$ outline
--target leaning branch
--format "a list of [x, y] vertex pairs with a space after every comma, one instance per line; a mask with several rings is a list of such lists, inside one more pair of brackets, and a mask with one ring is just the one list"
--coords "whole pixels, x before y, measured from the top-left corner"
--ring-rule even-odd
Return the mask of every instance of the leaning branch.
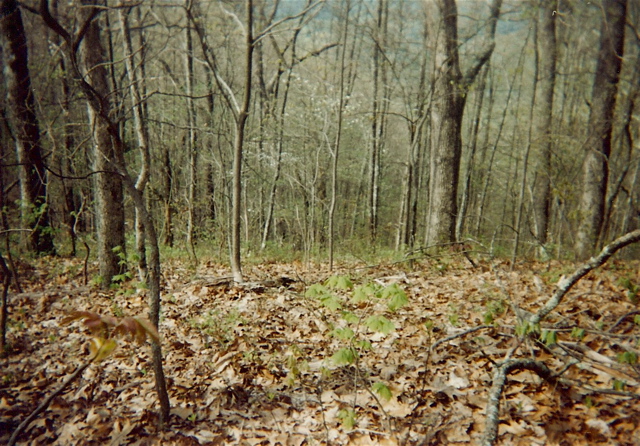
[[601, 252], [596, 256], [588, 260], [569, 276], [561, 279], [558, 283], [556, 292], [539, 311], [530, 318], [530, 323], [535, 326], [560, 304], [562, 300], [569, 290], [583, 277], [591, 271], [603, 265], [616, 252], [626, 246], [636, 242], [640, 241], [640, 228], [623, 236], [615, 240], [603, 248]]

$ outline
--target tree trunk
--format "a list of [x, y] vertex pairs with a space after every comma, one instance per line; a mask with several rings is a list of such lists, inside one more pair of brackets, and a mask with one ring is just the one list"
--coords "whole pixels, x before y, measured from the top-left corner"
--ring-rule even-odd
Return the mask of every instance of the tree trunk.
[[464, 180], [462, 195], [460, 201], [460, 208], [458, 217], [456, 223], [456, 240], [461, 240], [463, 236], [463, 232], [465, 227], [465, 221], [470, 198], [471, 180], [475, 165], [475, 160], [480, 122], [484, 97], [484, 93], [486, 82], [486, 78], [489, 66], [488, 64], [483, 70], [478, 85], [476, 103], [474, 114], [469, 135], [469, 141], [470, 147], [466, 173]]
[[623, 53], [627, 0], [603, 0], [604, 15], [601, 29], [600, 46], [592, 94], [591, 109], [588, 125], [589, 135], [585, 145], [586, 150], [582, 173], [583, 177], [582, 195], [580, 201], [580, 218], [575, 249], [577, 258], [583, 260], [589, 257], [596, 247], [599, 239], [603, 219], [609, 171], [608, 161], [611, 152], [612, 132], [612, 123], [615, 109], [617, 88]]
[[435, 55], [436, 75], [431, 113], [431, 154], [429, 191], [430, 201], [427, 223], [427, 243], [431, 245], [455, 241], [455, 227], [457, 215], [457, 199], [459, 172], [462, 146], [461, 141], [462, 120], [468, 87], [472, 84], [481, 68], [490, 59], [494, 46], [495, 29], [501, 5], [501, 0], [494, 0], [491, 10], [487, 48], [477, 59], [475, 63], [463, 77], [460, 67], [458, 47], [457, 12], [455, 0], [438, 0], [443, 26], [444, 35], [437, 38]]
[[339, 91], [337, 118], [337, 128], [334, 143], [332, 148], [330, 148], [332, 154], [331, 169], [332, 174], [331, 195], [329, 210], [328, 234], [329, 238], [329, 270], [333, 271], [335, 244], [335, 211], [337, 204], [338, 163], [342, 133], [343, 115], [345, 104], [345, 85], [347, 81], [345, 78], [346, 57], [349, 25], [349, 15], [352, 3], [348, 0], [345, 6], [345, 16], [343, 25], [341, 38], [343, 43], [340, 57], [339, 76], [339, 83], [338, 87]]
[[36, 108], [32, 90], [28, 62], [28, 48], [21, 13], [16, 0], [0, 0], [0, 36], [5, 69], [5, 80], [7, 91], [7, 108], [11, 111], [10, 116], [14, 134], [20, 170], [21, 207], [23, 224], [31, 230], [28, 237], [28, 246], [31, 251], [38, 254], [56, 254], [51, 229], [49, 225], [49, 211], [47, 201], [47, 177], [40, 144], [40, 132], [35, 112]]
[[379, 206], [381, 157], [386, 118], [385, 112], [389, 101], [385, 101], [388, 90], [386, 83], [386, 62], [382, 53], [386, 43], [388, 8], [388, 2], [384, 0], [378, 0], [377, 11], [377, 20], [373, 44], [373, 76], [372, 107], [370, 163], [369, 202], [369, 238], [374, 248], [377, 237]]
[[[154, 225], [143, 198], [134, 181], [128, 174], [122, 153], [124, 144], [115, 124], [109, 115], [109, 104], [98, 88], [106, 87], [106, 70], [104, 66], [104, 50], [100, 41], [100, 29], [94, 19], [102, 9], [94, 3], [86, 3], [87, 8], [80, 9], [81, 18], [79, 32], [72, 37], [50, 14], [47, 1], [43, 0], [40, 5], [40, 13], [48, 27], [64, 38], [75, 79], [86, 97], [94, 129], [94, 136], [102, 138], [110, 137], [108, 146], [100, 146], [96, 144], [100, 157], [106, 168], [110, 169], [109, 174], [113, 184], [117, 178], [121, 194], [124, 183], [132, 198], [136, 209], [143, 223], [150, 250], [149, 263], [149, 306], [150, 320], [157, 329], [159, 325], [161, 300], [160, 295], [160, 257], [157, 236]], [[163, 368], [163, 361], [161, 345], [154, 341], [152, 345], [153, 366], [155, 378], [155, 386], [160, 407], [160, 425], [169, 420], [170, 404]], [[79, 43], [84, 66], [93, 68], [85, 78], [80, 71], [76, 53]], [[103, 235], [100, 231], [99, 236]]]
[[[529, 158], [531, 151], [533, 126], [533, 118], [538, 79], [539, 61], [539, 53], [536, 45], [538, 32], [538, 24], [536, 21], [533, 26], [534, 38], [534, 63], [533, 82], [530, 107], [529, 108], [529, 115], [527, 118], [528, 124], [528, 134], [522, 160], [522, 177], [520, 181], [520, 189], [518, 195], [518, 200], [515, 208], [516, 210], [514, 227], [515, 231], [515, 237], [512, 254], [510, 270], [514, 269], [520, 242], [521, 234], [521, 225], [523, 217], [526, 187], [528, 179]], [[519, 128], [516, 124], [515, 129]]]
[[[140, 154], [141, 166], [136, 183], [136, 187], [141, 193], [144, 200], [144, 191], [148, 182], [150, 173], [150, 157], [148, 137], [148, 131], [143, 110], [143, 99], [137, 73], [136, 64], [134, 64], [134, 55], [128, 18], [132, 9], [127, 7], [127, 10], [119, 9], [119, 14], [120, 24], [122, 29], [123, 37], [125, 64], [130, 83], [130, 88], [135, 131], [138, 142], [138, 146]], [[145, 243], [144, 225], [138, 212], [136, 210], [135, 221], [136, 247], [138, 258], [138, 268], [139, 278], [141, 282], [146, 283], [148, 272]], [[144, 67], [144, 60], [141, 60], [139, 65]]]
[[170, 247], [173, 247], [174, 238], [173, 233], [173, 217], [172, 194], [172, 177], [173, 173], [172, 169], [170, 151], [168, 146], [165, 146], [163, 150], [162, 170], [163, 174], [163, 186], [164, 230], [163, 244]]
[[[99, 114], [109, 115], [111, 108], [108, 98], [110, 93], [106, 60], [106, 52], [101, 40], [99, 24], [92, 20], [80, 45], [80, 58], [86, 81], [100, 97], [100, 104], [88, 105], [88, 113], [93, 134], [94, 148], [93, 152], [95, 176], [95, 206], [98, 248], [99, 269], [103, 287], [108, 287], [112, 282], [113, 277], [120, 272], [122, 265], [120, 264], [121, 256], [125, 254], [125, 239], [123, 193], [122, 179], [113, 169], [112, 161], [121, 162], [123, 158], [123, 147], [114, 144], [112, 133], [118, 130], [109, 129], [109, 124]], [[80, 8], [79, 12], [81, 23], [87, 20], [90, 9]], [[84, 1], [83, 5], [94, 5]]]
[[550, 1], [540, 0], [540, 22], [539, 31], [536, 36], [539, 49], [539, 68], [538, 95], [536, 99], [535, 128], [536, 133], [535, 138], [538, 142], [536, 180], [534, 187], [533, 207], [535, 236], [540, 246], [544, 246], [548, 239], [551, 196], [551, 155], [553, 146], [552, 137], [553, 102], [557, 58], [555, 17], [557, 12], [557, 0]]
[[[195, 102], [193, 98], [194, 76], [194, 54], [192, 34], [192, 29], [189, 24], [186, 29], [186, 52], [185, 56], [186, 72], [186, 84], [188, 129], [187, 144], [186, 144], [188, 164], [188, 181], [187, 204], [188, 208], [186, 238], [187, 248], [193, 260], [197, 261], [195, 250], [194, 237], [194, 225], [196, 201], [197, 173], [197, 154], [196, 111]], [[188, 8], [192, 3], [187, 0]]]

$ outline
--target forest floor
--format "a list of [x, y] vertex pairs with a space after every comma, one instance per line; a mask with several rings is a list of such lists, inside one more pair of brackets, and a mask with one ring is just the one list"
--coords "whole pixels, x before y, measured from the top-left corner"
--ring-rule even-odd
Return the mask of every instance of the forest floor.
[[[173, 416], [163, 432], [158, 429], [156, 396], [148, 343], [141, 345], [123, 339], [111, 356], [91, 366], [22, 433], [17, 444], [182, 445], [213, 444], [264, 445], [352, 445], [478, 444], [485, 430], [485, 414], [494, 366], [507, 358], [534, 358], [562, 376], [552, 385], [527, 370], [509, 375], [501, 399], [498, 445], [640, 444], [640, 369], [638, 365], [640, 326], [636, 293], [640, 282], [640, 262], [612, 261], [582, 279], [542, 325], [543, 334], [519, 337], [515, 307], [534, 312], [550, 298], [561, 275], [572, 272], [576, 265], [557, 262], [519, 264], [513, 272], [503, 261], [478, 259], [476, 268], [462, 258], [422, 258], [410, 269], [406, 264], [384, 265], [342, 264], [330, 274], [326, 264], [276, 263], [244, 266], [249, 285], [241, 287], [230, 285], [228, 268], [207, 261], [192, 269], [177, 260], [163, 264], [163, 304], [160, 330]], [[41, 259], [31, 270], [20, 269], [24, 294], [10, 293], [9, 355], [1, 360], [0, 399], [0, 444], [5, 444], [16, 426], [87, 358], [88, 328], [80, 321], [65, 325], [60, 323], [69, 312], [80, 310], [115, 316], [147, 316], [147, 293], [128, 282], [109, 293], [83, 284], [82, 264], [75, 259]]]

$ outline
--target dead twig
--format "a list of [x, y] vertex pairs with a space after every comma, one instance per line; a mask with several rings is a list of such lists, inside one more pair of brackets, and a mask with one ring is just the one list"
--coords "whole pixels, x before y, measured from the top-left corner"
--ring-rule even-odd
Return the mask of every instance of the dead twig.
[[68, 376], [58, 389], [53, 392], [25, 419], [20, 423], [11, 436], [7, 445], [10, 446], [14, 446], [19, 436], [40, 413], [44, 412], [55, 398], [64, 392], [67, 387], [82, 375], [82, 374], [87, 367], [92, 364], [96, 357], [100, 354], [100, 349], [93, 356], [77, 368], [75, 372]]

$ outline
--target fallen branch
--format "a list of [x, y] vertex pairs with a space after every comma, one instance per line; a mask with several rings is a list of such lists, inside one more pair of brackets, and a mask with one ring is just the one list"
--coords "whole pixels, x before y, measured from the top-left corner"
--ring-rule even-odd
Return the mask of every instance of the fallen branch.
[[630, 244], [640, 241], [640, 229], [631, 232], [615, 240], [603, 248], [601, 252], [596, 256], [591, 258], [569, 276], [561, 279], [557, 285], [557, 290], [554, 294], [540, 310], [536, 314], [532, 315], [529, 321], [533, 326], [537, 325], [543, 319], [560, 304], [563, 298], [572, 287], [583, 277], [591, 271], [603, 265], [617, 251]]
[[20, 423], [11, 436], [7, 445], [11, 446], [15, 445], [19, 435], [23, 432], [36, 417], [47, 409], [53, 399], [62, 394], [67, 387], [82, 375], [82, 374], [87, 367], [92, 364], [96, 357], [100, 354], [100, 349], [93, 356], [77, 368], [75, 372], [68, 376], [58, 389], [53, 392], [25, 419]]
[[482, 325], [480, 326], [474, 327], [452, 335], [445, 338], [439, 340], [430, 346], [430, 350], [434, 350], [439, 345], [474, 332], [484, 329], [492, 329], [496, 327], [489, 325]]
[[497, 438], [499, 420], [499, 410], [500, 400], [506, 380], [507, 375], [512, 372], [518, 370], [525, 369], [533, 371], [545, 380], [553, 383], [555, 380], [555, 376], [549, 368], [544, 363], [530, 359], [507, 360], [494, 369], [493, 382], [489, 395], [486, 412], [486, 422], [485, 433], [482, 440], [481, 445], [486, 446], [493, 446]]

